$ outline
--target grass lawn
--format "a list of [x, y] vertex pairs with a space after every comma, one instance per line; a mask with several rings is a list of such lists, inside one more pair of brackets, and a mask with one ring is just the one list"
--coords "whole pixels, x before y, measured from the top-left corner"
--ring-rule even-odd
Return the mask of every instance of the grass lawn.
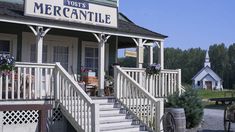
[[218, 91], [204, 90], [198, 90], [199, 96], [203, 99], [216, 98], [231, 97], [235, 97], [235, 93], [234, 89], [233, 91], [231, 90], [227, 91], [229, 90], [225, 91], [226, 90], [222, 91]]
[[235, 97], [235, 91], [233, 90], [234, 91], [230, 90], [218, 91], [204, 90], [198, 90], [198, 92], [199, 96], [203, 99], [203, 103], [205, 107], [205, 108], [218, 109], [225, 109], [223, 108], [227, 105], [218, 104], [220, 105], [215, 105], [215, 102], [211, 102], [207, 100], [210, 98], [216, 98], [231, 97]]

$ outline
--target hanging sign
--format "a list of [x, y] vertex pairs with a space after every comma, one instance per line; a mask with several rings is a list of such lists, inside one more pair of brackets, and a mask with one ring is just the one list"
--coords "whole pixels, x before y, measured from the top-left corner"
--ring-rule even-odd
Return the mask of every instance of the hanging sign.
[[56, 20], [60, 20], [64, 21], [81, 23], [86, 24], [103, 26], [117, 28], [117, 24], [118, 12], [116, 7], [113, 7], [96, 4], [87, 2], [88, 1], [80, 0], [25, 0], [25, 10], [24, 14], [27, 16], [37, 17], [51, 19]]
[[137, 55], [136, 51], [133, 51], [125, 50], [125, 57], [132, 57], [136, 58], [137, 56]]

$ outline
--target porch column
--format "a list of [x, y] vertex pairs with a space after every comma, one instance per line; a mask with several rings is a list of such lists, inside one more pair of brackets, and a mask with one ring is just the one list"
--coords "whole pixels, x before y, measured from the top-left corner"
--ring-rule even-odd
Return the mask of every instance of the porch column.
[[149, 46], [149, 54], [148, 61], [149, 65], [153, 64], [153, 46]]
[[98, 60], [99, 64], [98, 69], [98, 76], [99, 82], [98, 80], [99, 88], [98, 95], [100, 96], [104, 96], [104, 89], [105, 73], [105, 44], [109, 38], [110, 36], [111, 35], [99, 34], [94, 34], [96, 33], [92, 34], [95, 36], [99, 44], [98, 49], [98, 53], [99, 55]]
[[165, 42], [161, 41], [159, 43], [160, 48], [159, 46], [158, 58], [158, 62], [161, 66], [161, 69], [164, 69], [164, 43]]
[[36, 27], [36, 30], [33, 26], [29, 26], [29, 27], [33, 32], [36, 37], [36, 59], [37, 63], [42, 63], [43, 46], [43, 40], [44, 36], [48, 33], [46, 32], [49, 32], [51, 28], [47, 28], [44, 32], [43, 27]]
[[137, 46], [137, 56], [136, 67], [139, 68], [143, 68], [144, 58], [144, 44], [145, 44], [147, 40], [142, 41], [144, 40], [140, 38], [138, 39], [132, 38], [136, 44]]

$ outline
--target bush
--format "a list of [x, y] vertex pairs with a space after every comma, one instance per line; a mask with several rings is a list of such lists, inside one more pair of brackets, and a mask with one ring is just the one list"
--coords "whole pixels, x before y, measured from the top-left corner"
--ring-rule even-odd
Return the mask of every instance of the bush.
[[168, 97], [168, 101], [166, 105], [167, 107], [180, 108], [184, 108], [186, 119], [186, 128], [193, 128], [199, 125], [203, 117], [203, 105], [202, 100], [198, 95], [197, 91], [191, 89], [187, 89], [186, 91], [179, 96], [179, 94], [178, 93], [174, 93], [174, 94]]

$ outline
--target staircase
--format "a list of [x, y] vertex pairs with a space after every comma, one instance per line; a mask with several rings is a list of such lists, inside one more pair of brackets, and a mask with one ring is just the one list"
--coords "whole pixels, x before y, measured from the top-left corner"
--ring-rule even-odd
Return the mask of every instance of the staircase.
[[93, 101], [96, 103], [100, 104], [99, 111], [99, 120], [100, 132], [145, 132], [147, 130], [145, 126], [146, 125], [141, 124], [139, 120], [134, 117], [135, 116], [131, 114], [113, 97], [108, 97], [110, 98], [103, 97], [105, 98], [93, 98]]
[[65, 69], [58, 63], [54, 64], [17, 63], [16, 67], [18, 71], [12, 71], [12, 75], [6, 76], [4, 78], [0, 75], [0, 100], [8, 101], [15, 100], [49, 99], [57, 102], [60, 106], [62, 113], [76, 130], [80, 132], [128, 132], [151, 131], [158, 132], [162, 131], [162, 123], [161, 119], [164, 113], [164, 102], [163, 98], [176, 91], [184, 92], [181, 86], [181, 74], [180, 70], [177, 71], [163, 70], [160, 75], [150, 77], [145, 75], [145, 72], [142, 68], [141, 70], [122, 68], [118, 66], [114, 66], [114, 79], [115, 83], [114, 90], [114, 97], [108, 98], [90, 98]]
[[111, 98], [95, 98], [91, 99], [84, 91], [63, 68], [60, 64], [56, 64], [55, 81], [55, 90], [56, 100], [60, 105], [63, 114], [71, 124], [77, 131], [92, 132], [129, 132], [152, 131], [159, 132], [162, 130], [161, 119], [163, 112], [163, 100], [155, 98], [119, 67], [115, 67], [115, 96]]

